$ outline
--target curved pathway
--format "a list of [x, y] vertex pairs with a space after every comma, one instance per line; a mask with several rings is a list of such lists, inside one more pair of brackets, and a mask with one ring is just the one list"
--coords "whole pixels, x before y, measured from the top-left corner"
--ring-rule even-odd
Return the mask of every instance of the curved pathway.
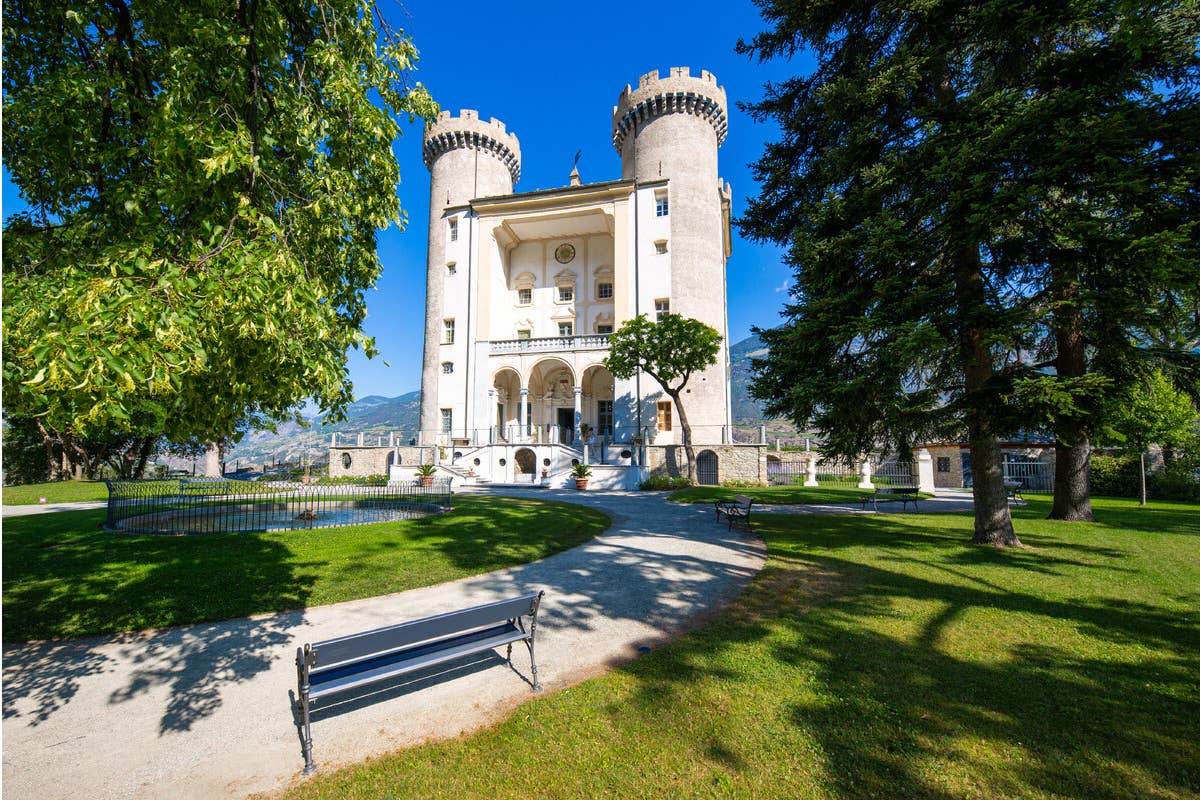
[[[543, 685], [550, 691], [605, 670], [674, 635], [732, 600], [761, 567], [766, 553], [761, 541], [714, 523], [710, 505], [672, 505], [660, 494], [504, 490], [497, 492], [571, 501], [601, 509], [613, 519], [611, 528], [588, 543], [531, 564], [402, 593], [278, 614], [124, 635], [4, 647], [3, 779], [7, 795], [38, 798], [223, 797], [279, 789], [304, 766], [290, 697], [295, 691], [295, 649], [302, 644], [542, 588], [547, 592], [539, 618], [538, 659]], [[313, 717], [314, 751], [322, 771], [427, 739], [451, 737], [498, 719], [516, 704], [530, 699], [527, 662], [518, 648], [510, 671], [498, 655], [485, 655], [395, 682], [370, 695], [318, 706]]]

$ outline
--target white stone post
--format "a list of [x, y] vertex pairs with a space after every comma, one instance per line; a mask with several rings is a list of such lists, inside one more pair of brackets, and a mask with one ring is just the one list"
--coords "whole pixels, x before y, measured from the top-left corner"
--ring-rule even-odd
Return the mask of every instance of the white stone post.
[[582, 446], [582, 463], [586, 465], [590, 463], [589, 458], [589, 447], [585, 442]]
[[817, 474], [817, 466], [816, 459], [810, 454], [806, 466], [806, 477], [804, 483], [804, 487], [818, 487]]
[[875, 487], [871, 480], [872, 470], [870, 459], [869, 458], [861, 460], [860, 469], [861, 479], [856, 488], [871, 490]]
[[390, 448], [395, 447], [396, 442], [395, 441], [395, 431], [389, 431], [388, 446]]
[[337, 445], [337, 433], [336, 432], [332, 433], [331, 432], [330, 447], [334, 449]]
[[765, 445], [767, 444], [766, 427], [765, 425], [760, 426], [760, 444]]
[[918, 492], [933, 494], [935, 491], [935, 483], [933, 459], [927, 448], [920, 448], [918, 452]]
[[364, 443], [364, 433], [360, 432], [357, 436], [357, 447], [363, 447]]

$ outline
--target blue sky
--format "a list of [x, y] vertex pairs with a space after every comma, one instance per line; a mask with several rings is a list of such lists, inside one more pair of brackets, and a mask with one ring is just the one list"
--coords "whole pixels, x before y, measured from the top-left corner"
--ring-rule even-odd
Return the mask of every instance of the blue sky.
[[[731, 105], [729, 135], [720, 152], [720, 173], [733, 187], [735, 216], [745, 211], [746, 199], [756, 192], [748, 166], [777, 131], [771, 125], [756, 125], [733, 104], [760, 98], [763, 83], [809, 70], [807, 59], [760, 65], [732, 52], [738, 38], [750, 38], [764, 26], [750, 2], [587, 4], [552, 2], [450, 4], [431, 0], [379, 0], [392, 24], [409, 32], [422, 55], [414, 78], [424, 83], [445, 110], [476, 109], [483, 118], [500, 118], [520, 140], [523, 164], [518, 192], [566, 185], [575, 151], [583, 150], [579, 168], [585, 183], [620, 178], [620, 159], [611, 144], [611, 110], [624, 86], [650, 70], [681, 66], [709, 70], [725, 88]], [[367, 334], [374, 336], [382, 355], [370, 361], [355, 351], [350, 358], [350, 375], [357, 397], [399, 394], [418, 389], [422, 346], [429, 177], [421, 159], [421, 126], [407, 125], [394, 147], [401, 166], [400, 199], [411, 223], [406, 231], [387, 230], [378, 239], [383, 275], [368, 297]], [[779, 250], [736, 239], [728, 268], [730, 342], [749, 336], [750, 327], [775, 325], [790, 273], [780, 262]], [[5, 217], [23, 205], [6, 172], [2, 191]]]

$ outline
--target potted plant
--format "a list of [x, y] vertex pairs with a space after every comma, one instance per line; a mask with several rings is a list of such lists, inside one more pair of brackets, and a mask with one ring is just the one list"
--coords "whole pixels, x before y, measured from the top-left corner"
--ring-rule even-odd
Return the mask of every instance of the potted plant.
[[432, 464], [423, 464], [417, 467], [416, 471], [421, 486], [427, 488], [432, 486], [435, 473], [436, 473], [436, 466]]
[[577, 490], [586, 490], [588, 485], [588, 480], [592, 471], [590, 465], [580, 463], [574, 465], [572, 469], [572, 476], [575, 482], [575, 486]]

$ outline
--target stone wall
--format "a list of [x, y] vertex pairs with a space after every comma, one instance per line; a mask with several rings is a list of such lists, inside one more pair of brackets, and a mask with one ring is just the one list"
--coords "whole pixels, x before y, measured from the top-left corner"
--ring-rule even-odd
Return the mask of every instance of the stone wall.
[[[695, 447], [696, 456], [708, 449], [716, 454], [718, 461], [718, 482], [729, 480], [750, 481], [765, 483], [767, 479], [766, 466], [767, 446], [756, 444], [739, 444], [735, 445], [704, 445]], [[687, 474], [686, 452], [682, 445], [652, 446], [647, 447], [647, 464], [652, 475], [676, 477]]]
[[[424, 450], [424, 462], [432, 461], [435, 455], [433, 447], [417, 447], [404, 445], [395, 447], [377, 446], [340, 446], [329, 449], [329, 477], [388, 475], [391, 464], [412, 465], [423, 463], [421, 455]], [[346, 462], [348, 456], [349, 462], [348, 466]]]

